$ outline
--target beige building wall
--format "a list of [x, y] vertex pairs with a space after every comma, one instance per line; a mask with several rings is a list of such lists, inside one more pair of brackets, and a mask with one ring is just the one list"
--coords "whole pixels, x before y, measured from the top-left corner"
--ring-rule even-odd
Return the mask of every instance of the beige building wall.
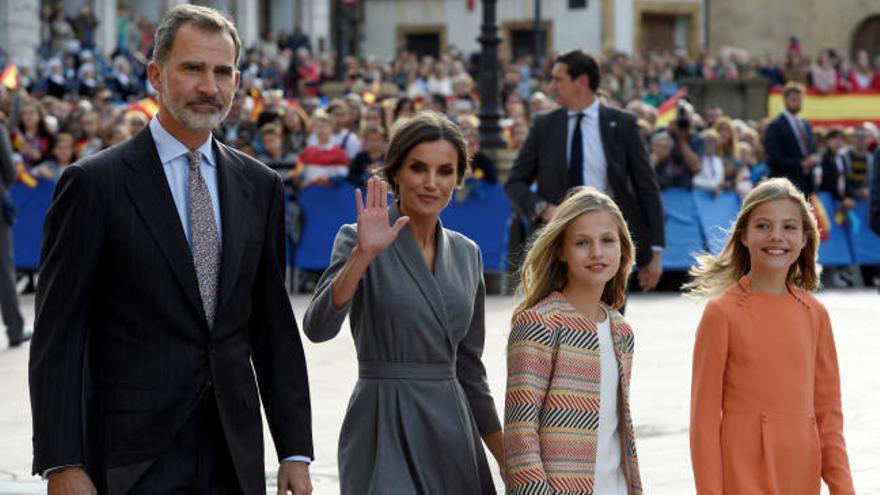
[[863, 21], [880, 14], [880, 0], [712, 0], [709, 4], [709, 47], [711, 52], [716, 53], [724, 46], [733, 46], [747, 49], [755, 55], [761, 55], [770, 52], [778, 56], [784, 55], [790, 35], [799, 35], [803, 52], [811, 58], [823, 48], [835, 48], [851, 55], [853, 39], [857, 29]]

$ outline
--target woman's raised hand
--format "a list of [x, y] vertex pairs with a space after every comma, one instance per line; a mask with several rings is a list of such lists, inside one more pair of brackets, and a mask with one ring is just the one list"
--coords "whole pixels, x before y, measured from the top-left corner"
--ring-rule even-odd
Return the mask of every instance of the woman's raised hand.
[[371, 259], [378, 255], [394, 241], [401, 230], [411, 219], [407, 216], [401, 216], [393, 226], [389, 225], [387, 198], [388, 183], [378, 178], [372, 176], [367, 183], [366, 201], [363, 201], [361, 190], [357, 189], [355, 195], [355, 199], [357, 207], [357, 244], [356, 249], [361, 253]]

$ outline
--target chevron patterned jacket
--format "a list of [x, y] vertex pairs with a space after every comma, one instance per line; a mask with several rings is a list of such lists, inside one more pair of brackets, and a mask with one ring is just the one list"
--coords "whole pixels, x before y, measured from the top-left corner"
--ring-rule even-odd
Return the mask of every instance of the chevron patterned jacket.
[[[593, 495], [600, 398], [600, 352], [596, 324], [580, 315], [560, 292], [554, 292], [533, 307], [521, 313], [513, 323], [507, 348], [508, 376], [505, 409], [504, 447], [507, 475], [507, 494], [512, 495]], [[642, 494], [629, 402], [629, 389], [634, 340], [632, 329], [618, 312], [602, 305], [611, 319], [611, 331], [618, 363], [619, 384], [617, 396], [623, 456], [622, 467], [627, 479], [630, 495]]]

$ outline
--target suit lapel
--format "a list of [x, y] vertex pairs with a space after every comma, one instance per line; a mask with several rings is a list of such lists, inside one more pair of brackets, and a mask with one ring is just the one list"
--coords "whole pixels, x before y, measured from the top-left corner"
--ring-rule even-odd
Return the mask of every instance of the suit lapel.
[[246, 226], [246, 207], [249, 203], [252, 187], [250, 182], [242, 170], [243, 164], [226, 147], [215, 140], [214, 150], [217, 164], [218, 190], [221, 215], [222, 233], [222, 245], [217, 308], [219, 309], [232, 293], [243, 253], [244, 241], [247, 236], [242, 234]]
[[[442, 292], [437, 280], [425, 261], [410, 228], [406, 226], [400, 232], [397, 239], [392, 243], [392, 247], [400, 262], [415, 281], [417, 286], [444, 329], [449, 329], [449, 321]], [[435, 271], [441, 269], [441, 260], [446, 258], [439, 252], [446, 247], [442, 226], [438, 221], [436, 237], [437, 243], [435, 263], [436, 263]], [[393, 224], [401, 216], [399, 210], [399, 203], [396, 203], [389, 208], [389, 221]]]
[[553, 120], [550, 127], [552, 133], [550, 142], [554, 143], [551, 152], [558, 157], [556, 162], [562, 166], [555, 166], [551, 168], [558, 171], [557, 180], [560, 185], [559, 190], [564, 191], [560, 197], [564, 196], [564, 192], [568, 190], [568, 167], [569, 163], [567, 155], [568, 145], [568, 112], [566, 108], [561, 108], [552, 116]]
[[157, 152], [149, 127], [134, 137], [128, 145], [123, 160], [129, 169], [125, 182], [125, 187], [137, 211], [144, 221], [159, 247], [171, 266], [176, 277], [193, 308], [205, 319], [195, 271], [189, 246]]
[[624, 191], [618, 191], [618, 184], [620, 184], [620, 171], [613, 152], [615, 148], [617, 128], [618, 123], [613, 114], [610, 113], [606, 107], [600, 104], [599, 111], [599, 122], [601, 138], [607, 169], [608, 180], [611, 187], [612, 191], [622, 193]]

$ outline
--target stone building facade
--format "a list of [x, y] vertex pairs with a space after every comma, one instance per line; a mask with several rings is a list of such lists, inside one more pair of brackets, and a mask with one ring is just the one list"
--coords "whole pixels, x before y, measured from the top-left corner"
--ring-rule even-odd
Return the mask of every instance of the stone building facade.
[[747, 49], [754, 54], [774, 53], [778, 55], [784, 53], [791, 35], [799, 36], [803, 52], [812, 57], [823, 48], [834, 48], [852, 56], [858, 49], [863, 48], [874, 54], [880, 54], [880, 1], [876, 0], [712, 0], [707, 5], [708, 16], [709, 49], [714, 53], [726, 46], [733, 46]]

